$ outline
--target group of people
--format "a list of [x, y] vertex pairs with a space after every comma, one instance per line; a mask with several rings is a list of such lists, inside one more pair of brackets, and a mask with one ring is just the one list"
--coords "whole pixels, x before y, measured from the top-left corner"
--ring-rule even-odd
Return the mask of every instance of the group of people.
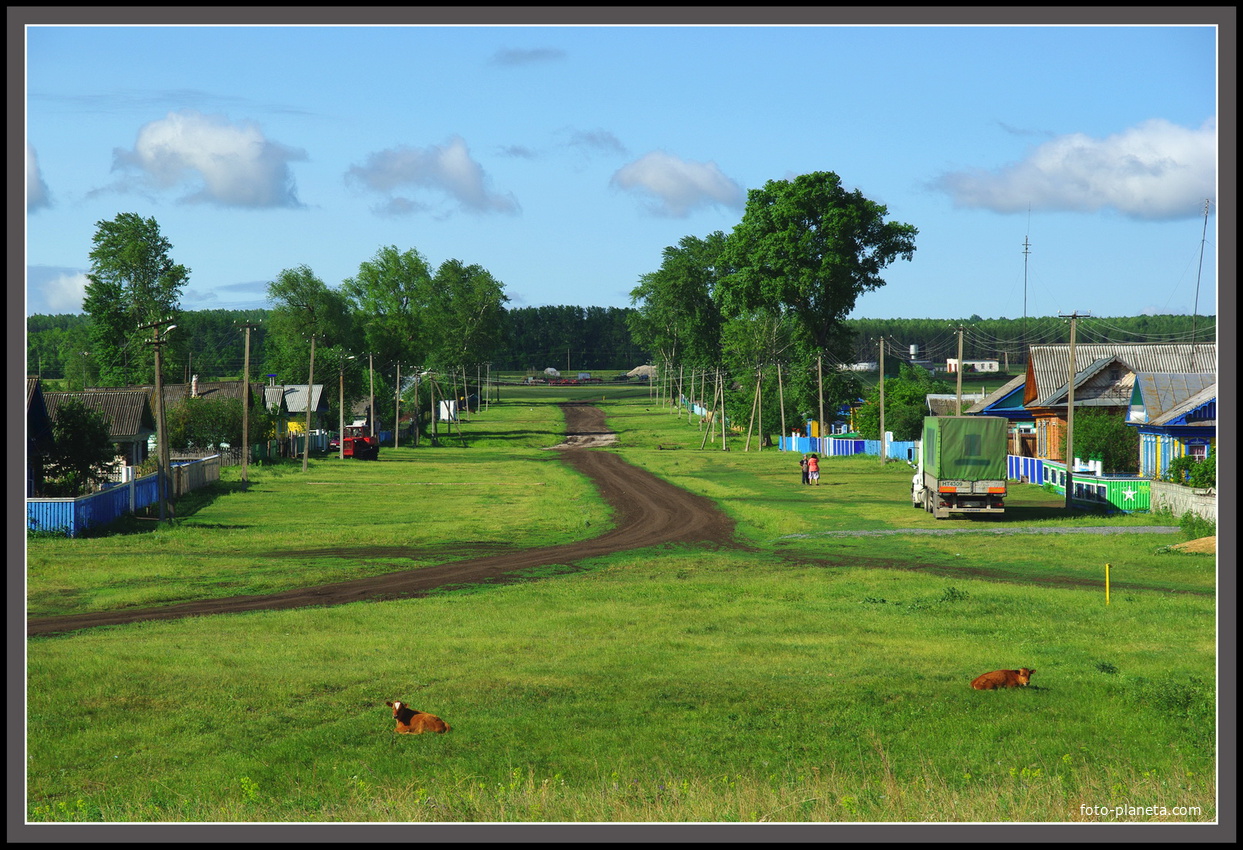
[[817, 454], [813, 453], [804, 456], [801, 460], [802, 476], [802, 483], [805, 485], [813, 485], [818, 486], [820, 477], [819, 462]]

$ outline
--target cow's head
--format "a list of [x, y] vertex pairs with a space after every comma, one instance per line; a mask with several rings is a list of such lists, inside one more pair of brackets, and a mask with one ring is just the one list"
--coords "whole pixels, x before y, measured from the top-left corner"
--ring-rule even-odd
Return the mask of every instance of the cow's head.
[[1031, 676], [1035, 671], [1034, 669], [1022, 668], [1018, 671], [1018, 675], [1017, 677], [1021, 685], [1025, 686], [1029, 684]]
[[393, 711], [393, 715], [395, 718], [398, 716], [403, 705], [400, 701], [386, 701], [385, 705], [392, 707]]

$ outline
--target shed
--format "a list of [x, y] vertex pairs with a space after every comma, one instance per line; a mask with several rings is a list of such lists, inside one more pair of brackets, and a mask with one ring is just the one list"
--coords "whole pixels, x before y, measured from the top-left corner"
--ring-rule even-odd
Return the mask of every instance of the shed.
[[78, 392], [60, 392], [44, 394], [49, 416], [54, 423], [58, 408], [66, 399], [73, 398], [80, 400], [87, 408], [102, 413], [110, 424], [110, 438], [117, 448], [117, 452], [127, 466], [139, 465], [147, 456], [148, 441], [156, 432], [155, 418], [150, 406], [148, 394], [144, 390], [97, 390]]

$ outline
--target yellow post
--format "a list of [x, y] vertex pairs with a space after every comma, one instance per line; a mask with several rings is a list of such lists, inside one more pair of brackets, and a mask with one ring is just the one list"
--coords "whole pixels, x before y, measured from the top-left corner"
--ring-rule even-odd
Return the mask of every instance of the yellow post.
[[1110, 602], [1110, 577], [1109, 573], [1110, 569], [1110, 564], [1105, 564], [1105, 591], [1106, 605], [1108, 606]]

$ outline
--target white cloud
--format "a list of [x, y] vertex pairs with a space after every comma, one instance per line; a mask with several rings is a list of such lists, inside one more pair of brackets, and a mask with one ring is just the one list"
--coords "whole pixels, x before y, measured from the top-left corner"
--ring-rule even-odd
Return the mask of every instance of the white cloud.
[[472, 159], [463, 139], [455, 136], [444, 145], [419, 149], [402, 146], [369, 154], [365, 164], [352, 166], [347, 173], [346, 180], [387, 196], [380, 210], [392, 214], [401, 214], [429, 209], [426, 204], [394, 193], [406, 187], [425, 190], [444, 195], [464, 211], [476, 213], [517, 213], [521, 209], [511, 194], [498, 194], [489, 188], [490, 181], [481, 166]]
[[700, 163], [687, 161], [661, 151], [653, 151], [619, 169], [612, 177], [611, 183], [619, 188], [650, 197], [649, 209], [656, 214], [673, 217], [686, 217], [694, 208], [716, 205], [739, 209], [745, 204], [745, 192], [739, 184], [724, 175], [714, 163]]
[[251, 122], [232, 123], [220, 116], [209, 116], [190, 110], [183, 110], [142, 126], [133, 151], [114, 150], [114, 169], [138, 171], [143, 184], [167, 190], [186, 184], [197, 184], [201, 187], [184, 199], [189, 201], [208, 202], [235, 207], [299, 207], [289, 163], [306, 159], [306, 153], [266, 139], [260, 129]]
[[28, 212], [33, 212], [39, 209], [51, 206], [49, 190], [43, 179], [34, 148], [27, 144], [26, 149], [26, 206]]
[[63, 273], [36, 284], [36, 292], [29, 297], [32, 307], [39, 306], [34, 312], [52, 315], [66, 313], [76, 314], [81, 312], [88, 279], [85, 273]]
[[1215, 197], [1217, 143], [1215, 119], [1193, 130], [1159, 119], [1152, 119], [1114, 135], [1098, 140], [1079, 133], [1058, 137], [1035, 148], [1025, 160], [996, 170], [975, 169], [942, 175], [935, 186], [950, 195], [958, 206], [990, 209], [999, 212], [1019, 212], [1031, 209], [1074, 211], [1092, 211], [1111, 208], [1130, 218], [1145, 220], [1174, 219], [1202, 215], [1204, 200]]

